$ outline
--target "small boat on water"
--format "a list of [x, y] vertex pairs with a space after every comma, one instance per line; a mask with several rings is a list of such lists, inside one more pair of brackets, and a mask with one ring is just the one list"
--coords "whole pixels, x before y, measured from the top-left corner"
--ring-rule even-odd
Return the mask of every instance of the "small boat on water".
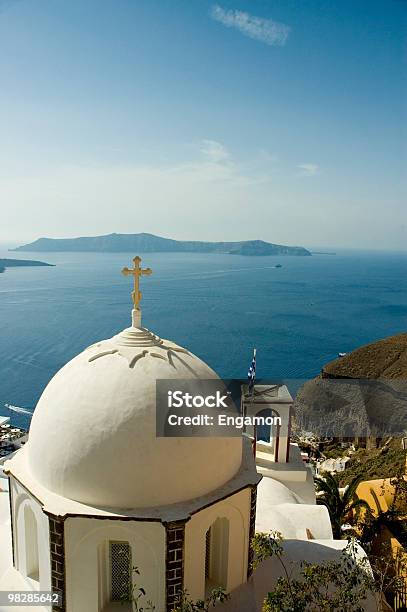
[[9, 410], [16, 413], [26, 414], [30, 416], [32, 416], [32, 411], [22, 407], [16, 406], [6, 403], [3, 405]]
[[277, 264], [276, 263], [275, 268], [281, 268], [282, 266], [282, 264]]
[[345, 352], [339, 352], [338, 355], [338, 357], [343, 357], [347, 355], [347, 353]]

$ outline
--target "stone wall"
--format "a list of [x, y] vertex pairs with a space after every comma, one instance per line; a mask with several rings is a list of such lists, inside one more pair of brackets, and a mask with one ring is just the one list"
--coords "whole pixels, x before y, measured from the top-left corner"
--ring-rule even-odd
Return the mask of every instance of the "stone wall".
[[64, 522], [57, 517], [49, 517], [50, 545], [51, 569], [51, 583], [52, 591], [55, 592], [61, 593], [62, 597], [62, 601], [61, 604], [54, 604], [52, 608], [53, 612], [60, 612], [65, 611], [65, 566], [64, 543]]
[[184, 553], [185, 531], [185, 521], [178, 521], [165, 524], [166, 530], [166, 604], [167, 612], [171, 612], [174, 606], [176, 600], [184, 587]]
[[247, 577], [249, 578], [253, 571], [253, 566], [252, 568], [253, 560], [253, 551], [251, 543], [253, 538], [255, 534], [256, 512], [257, 492], [257, 486], [252, 486], [251, 490], [250, 507], [250, 515], [249, 538], [248, 565], [247, 568]]

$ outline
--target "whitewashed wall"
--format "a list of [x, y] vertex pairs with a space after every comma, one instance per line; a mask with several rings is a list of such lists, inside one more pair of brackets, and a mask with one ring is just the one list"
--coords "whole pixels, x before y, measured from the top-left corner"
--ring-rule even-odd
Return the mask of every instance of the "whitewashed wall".
[[230, 592], [235, 588], [246, 581], [247, 577], [248, 551], [250, 515], [250, 489], [246, 489], [228, 498], [200, 511], [192, 516], [186, 524], [185, 535], [185, 587], [194, 600], [203, 598], [205, 594], [205, 562], [206, 532], [218, 518], [226, 518], [229, 522], [229, 535], [227, 579], [226, 590]]
[[[136, 582], [146, 590], [147, 599], [152, 600], [157, 612], [165, 612], [165, 530], [162, 524], [157, 522], [127, 521], [75, 517], [66, 519], [65, 524], [66, 591], [67, 609], [76, 612], [100, 612], [106, 603], [107, 593], [106, 583], [108, 579], [106, 566], [101, 559], [101, 554], [108, 554], [108, 541], [124, 541], [130, 544], [132, 552], [132, 564], [138, 567], [141, 576], [135, 576]], [[119, 605], [119, 610], [124, 607]]]
[[[13, 534], [15, 558], [16, 567], [27, 582], [27, 588], [35, 590], [40, 590], [49, 591], [51, 587], [50, 556], [49, 523], [48, 516], [43, 513], [41, 506], [36, 499], [31, 496], [16, 480], [11, 477], [10, 493], [11, 495], [13, 513]], [[25, 532], [25, 510], [26, 506], [30, 508], [34, 514], [37, 534], [39, 569], [39, 583], [31, 578], [27, 577], [27, 556], [27, 544], [32, 543], [34, 538], [32, 533], [27, 536]]]

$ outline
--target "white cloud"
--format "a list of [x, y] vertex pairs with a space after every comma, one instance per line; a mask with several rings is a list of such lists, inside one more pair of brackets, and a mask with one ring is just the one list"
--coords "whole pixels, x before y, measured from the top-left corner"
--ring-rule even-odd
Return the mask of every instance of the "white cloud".
[[228, 161], [230, 157], [229, 153], [225, 146], [218, 142], [213, 140], [203, 140], [201, 144], [200, 150], [203, 155], [209, 160], [216, 163]]
[[253, 206], [269, 206], [271, 177], [256, 166], [237, 160], [223, 144], [214, 140], [204, 140], [194, 144], [194, 152], [190, 158], [180, 162], [149, 165], [66, 165], [44, 170], [33, 175], [9, 176], [0, 171], [0, 214], [3, 202], [7, 203], [8, 223], [0, 228], [0, 240], [18, 239], [25, 242], [44, 235], [57, 237], [101, 234], [113, 231], [128, 233], [142, 231], [186, 239], [190, 238], [203, 239], [208, 236], [220, 240], [228, 236], [243, 236], [252, 218]]
[[226, 26], [235, 28], [245, 35], [249, 37], [260, 41], [271, 46], [284, 46], [291, 30], [289, 26], [272, 20], [251, 15], [249, 13], [236, 10], [226, 10], [218, 5], [214, 5], [211, 9], [210, 14], [212, 18]]
[[319, 172], [319, 167], [317, 164], [311, 163], [302, 163], [297, 166], [300, 172], [299, 173], [300, 176], [309, 177], [317, 175]]
[[236, 187], [239, 186], [257, 185], [270, 181], [270, 174], [264, 173], [258, 163], [254, 163], [254, 167], [247, 163], [243, 163], [237, 161], [225, 145], [217, 141], [208, 139], [202, 139], [195, 147], [195, 154], [191, 160], [161, 168], [161, 172], [173, 176], [179, 176], [181, 180], [190, 179], [202, 184], [227, 183]]
[[[65, 165], [51, 164], [41, 169], [19, 164], [19, 173], [8, 171], [7, 158], [0, 165], [0, 217], [7, 221], [0, 225], [0, 241], [29, 242], [41, 236], [62, 237], [106, 234], [114, 231], [128, 233], [145, 231], [177, 239], [216, 240], [239, 240], [256, 238], [284, 244], [317, 245], [339, 245], [351, 247], [406, 249], [406, 233], [400, 224], [403, 208], [396, 198], [384, 208], [382, 192], [364, 190], [359, 192], [352, 181], [344, 182], [339, 190], [317, 185], [310, 189], [303, 189], [307, 178], [293, 180], [293, 168], [282, 158], [277, 168], [271, 163], [273, 156], [270, 152], [252, 151], [252, 156], [237, 157], [220, 142], [213, 140], [185, 144], [190, 154], [179, 162], [144, 164], [86, 164]], [[321, 172], [315, 164], [302, 163], [294, 168], [295, 176], [314, 176]], [[365, 228], [364, 238], [360, 236], [360, 226]]]

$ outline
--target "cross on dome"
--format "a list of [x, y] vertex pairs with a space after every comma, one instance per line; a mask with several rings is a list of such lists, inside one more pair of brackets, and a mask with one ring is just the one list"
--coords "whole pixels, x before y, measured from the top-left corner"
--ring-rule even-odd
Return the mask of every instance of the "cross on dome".
[[133, 327], [140, 327], [141, 323], [141, 310], [139, 306], [140, 302], [142, 298], [142, 294], [140, 290], [140, 277], [144, 275], [148, 276], [152, 274], [152, 268], [146, 268], [144, 269], [140, 267], [141, 259], [138, 255], [133, 258], [134, 268], [123, 267], [122, 274], [126, 276], [132, 275], [134, 279], [134, 289], [132, 293], [132, 298], [134, 306], [132, 313]]

